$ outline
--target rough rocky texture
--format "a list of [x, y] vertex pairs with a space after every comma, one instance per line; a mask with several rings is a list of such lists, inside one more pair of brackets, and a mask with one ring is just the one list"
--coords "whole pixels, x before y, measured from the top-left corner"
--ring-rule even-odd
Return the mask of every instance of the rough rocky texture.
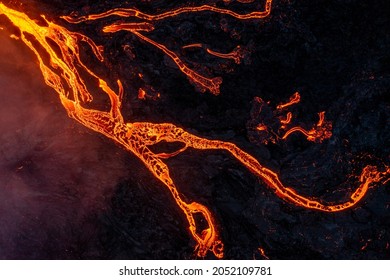
[[[152, 37], [184, 56], [185, 62], [205, 74], [220, 76], [224, 79], [219, 96], [197, 92], [175, 65], [158, 50], [123, 32], [108, 36], [99, 31], [110, 19], [87, 24], [72, 25], [59, 20], [58, 16], [76, 11], [81, 14], [99, 12], [115, 7], [135, 6], [147, 12], [181, 6], [181, 1], [145, 1], [140, 4], [132, 1], [49, 1], [43, 0], [20, 3], [3, 1], [36, 16], [41, 13], [73, 30], [84, 33], [105, 47], [107, 71], [86, 55], [87, 62], [111, 79], [122, 78], [126, 91], [123, 113], [129, 121], [172, 122], [202, 136], [234, 142], [267, 166], [280, 173], [282, 180], [300, 193], [330, 201], [341, 201], [356, 187], [356, 178], [349, 174], [359, 174], [363, 165], [389, 163], [389, 91], [390, 87], [388, 17], [385, 13], [386, 1], [339, 0], [327, 1], [274, 1], [272, 15], [265, 20], [243, 22], [224, 16], [213, 16], [209, 13], [185, 16], [159, 23]], [[51, 90], [43, 85], [38, 70], [34, 70], [34, 58], [17, 42], [7, 41], [3, 33], [0, 74], [1, 98], [12, 93], [1, 108], [0, 167], [0, 258], [20, 259], [192, 259], [194, 243], [186, 229], [186, 221], [168, 193], [136, 159], [104, 139], [68, 119]], [[262, 258], [257, 249], [262, 247], [270, 259], [390, 259], [390, 193], [388, 185], [372, 188], [365, 199], [354, 209], [334, 214], [321, 213], [296, 207], [281, 200], [261, 182], [225, 153], [190, 150], [168, 161], [173, 178], [186, 198], [204, 203], [213, 212], [218, 223], [228, 259]], [[295, 108], [297, 124], [311, 124], [317, 122], [317, 112], [326, 111], [326, 117], [333, 122], [333, 137], [321, 144], [309, 143], [302, 135], [293, 135], [284, 144], [257, 145], [249, 140], [246, 127], [254, 97], [261, 97], [275, 105], [288, 99], [295, 91], [301, 92], [302, 100]], [[198, 42], [205, 43], [216, 49], [228, 51], [240, 44], [250, 52], [241, 65], [207, 55], [203, 52], [184, 52], [180, 46]], [[138, 88], [146, 84], [161, 94], [161, 99], [137, 100]], [[245, 5], [232, 3], [231, 7], [239, 11], [249, 10]], [[17, 54], [10, 56], [14, 48], [18, 48]], [[137, 74], [144, 73], [143, 81]]]

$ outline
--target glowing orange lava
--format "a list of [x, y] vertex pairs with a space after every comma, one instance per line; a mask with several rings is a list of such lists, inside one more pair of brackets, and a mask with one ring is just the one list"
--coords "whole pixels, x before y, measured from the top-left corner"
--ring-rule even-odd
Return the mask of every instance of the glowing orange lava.
[[138, 92], [138, 99], [145, 100], [146, 98], [146, 93], [144, 89], [140, 88]]
[[290, 98], [290, 100], [286, 103], [278, 105], [277, 108], [278, 110], [286, 108], [294, 104], [296, 104], [300, 102], [300, 97], [301, 99], [299, 92], [295, 92]]
[[183, 49], [190, 48], [204, 48], [208, 54], [219, 57], [225, 59], [233, 59], [236, 64], [240, 64], [242, 59], [244, 56], [245, 55], [243, 51], [242, 50], [241, 46], [237, 46], [234, 50], [229, 53], [222, 53], [215, 51], [214, 51], [200, 43], [197, 43], [188, 45], [182, 47]]
[[317, 142], [315, 143], [320, 143], [327, 139], [329, 139], [332, 135], [332, 123], [328, 121], [326, 121], [324, 117], [325, 113], [324, 111], [319, 113], [319, 122], [308, 131], [298, 126], [299, 127], [294, 127], [287, 131], [282, 138], [283, 140], [285, 139], [290, 135], [295, 132], [299, 132], [305, 135], [308, 141]]
[[[203, 92], [208, 91], [215, 95], [220, 94], [220, 85], [222, 82], [222, 77], [216, 77], [212, 78], [204, 76], [188, 67], [178, 55], [164, 45], [153, 40], [140, 32], [149, 32], [154, 30], [154, 23], [166, 19], [179, 16], [183, 14], [205, 12], [209, 12], [228, 15], [241, 20], [260, 19], [267, 17], [271, 11], [272, 0], [265, 0], [265, 11], [257, 11], [244, 14], [240, 14], [227, 9], [219, 8], [208, 5], [204, 5], [192, 7], [183, 7], [154, 15], [141, 12], [140, 10], [133, 8], [117, 8], [99, 14], [95, 14], [77, 17], [67, 16], [61, 17], [71, 23], [78, 23], [86, 21], [91, 21], [101, 19], [112, 16], [116, 16], [128, 18], [135, 18], [145, 21], [134, 23], [116, 23], [103, 27], [103, 33], [113, 33], [121, 31], [125, 31], [130, 32], [142, 40], [154, 46], [163, 52], [172, 59], [182, 73], [186, 75], [190, 82], [194, 84], [199, 91]], [[225, 54], [214, 51], [208, 48], [205, 49], [209, 54], [227, 59], [233, 59], [238, 64], [240, 63], [243, 55], [241, 47], [237, 46], [231, 53]], [[198, 46], [202, 44], [192, 44], [192, 46]], [[241, 3], [250, 3], [251, 1]]]
[[[370, 186], [383, 180], [390, 172], [390, 167], [380, 170], [374, 166], [365, 166], [359, 178], [359, 185], [350, 195], [348, 201], [338, 204], [332, 203], [328, 204], [315, 199], [302, 196], [293, 189], [282, 184], [277, 173], [259, 163], [257, 159], [242, 150], [233, 143], [203, 138], [190, 133], [170, 123], [126, 122], [123, 117], [121, 110], [123, 91], [122, 82], [117, 81], [118, 93], [113, 90], [105, 80], [96, 74], [80, 60], [79, 42], [83, 41], [87, 43], [99, 61], [103, 61], [102, 52], [91, 39], [79, 33], [72, 32], [63, 27], [45, 19], [42, 24], [30, 18], [26, 14], [9, 8], [0, 2], [0, 15], [4, 15], [20, 32], [20, 39], [36, 55], [45, 83], [55, 90], [62, 104], [69, 116], [85, 126], [104, 135], [138, 157], [155, 177], [170, 191], [177, 204], [185, 215], [189, 225], [189, 231], [197, 243], [197, 256], [204, 257], [210, 250], [218, 258], [222, 258], [224, 246], [219, 236], [213, 216], [206, 206], [194, 201], [189, 203], [183, 199], [170, 175], [168, 166], [162, 160], [175, 156], [189, 148], [202, 150], [209, 149], [227, 151], [254, 174], [270, 187], [281, 199], [301, 207], [327, 212], [335, 212], [344, 210], [352, 207], [362, 200]], [[131, 16], [150, 21], [154, 21], [187, 12], [209, 11], [226, 14], [242, 19], [246, 19], [263, 17], [269, 15], [271, 2], [267, 1], [266, 11], [240, 15], [230, 11], [209, 6], [191, 7], [183, 8], [158, 15], [152, 16], [145, 14], [133, 9], [117, 9], [98, 15], [92, 15], [75, 19], [67, 17], [69, 21], [78, 22], [85, 20], [91, 20], [112, 15]], [[89, 79], [93, 80], [110, 99], [110, 109], [106, 111], [90, 109], [85, 106], [93, 100], [92, 90], [88, 88], [80, 72], [86, 72]], [[175, 152], [156, 154], [149, 148], [162, 141], [183, 143], [183, 147]], [[148, 24], [136, 27], [130, 26], [133, 33], [147, 41], [137, 30], [144, 30], [148, 28]], [[207, 223], [206, 228], [199, 228], [194, 217], [200, 214]], [[317, 126], [324, 126], [321, 120]]]
[[279, 120], [280, 125], [276, 129], [276, 124], [268, 125], [263, 122], [261, 118], [261, 113], [265, 106], [270, 112], [269, 103], [267, 103], [258, 97], [254, 100], [259, 107], [253, 120], [251, 120], [252, 126], [255, 122], [255, 130], [263, 132], [263, 134], [260, 140], [261, 144], [276, 143], [280, 140], [285, 140], [292, 134], [298, 132], [306, 136], [306, 140], [317, 143], [321, 143], [325, 140], [329, 139], [332, 135], [332, 122], [325, 119], [325, 111], [318, 113], [319, 117], [319, 121], [309, 131], [299, 126], [294, 126], [287, 130], [287, 127], [292, 124], [293, 115], [290, 111], [284, 116], [286, 110], [293, 105], [299, 103], [301, 98], [299, 93], [295, 92], [290, 98], [288, 102], [278, 105], [275, 110], [273, 110], [272, 114], [274, 118]]
[[269, 258], [266, 254], [264, 249], [261, 247], [259, 247], [258, 250], [261, 256], [265, 259], [269, 259]]
[[272, 0], [265, 0], [265, 7], [264, 11], [256, 11], [245, 14], [240, 14], [230, 10], [226, 9], [219, 8], [212, 6], [208, 5], [204, 5], [192, 7], [183, 7], [158, 14], [154, 15], [144, 13], [137, 9], [133, 8], [118, 8], [107, 11], [103, 13], [83, 16], [78, 17], [66, 16], [61, 17], [71, 23], [79, 23], [85, 21], [89, 21], [103, 18], [115, 15], [115, 16], [126, 17], [133, 17], [144, 20], [153, 22], [154, 21], [158, 21], [176, 16], [187, 13], [210, 12], [221, 14], [229, 15], [240, 20], [259, 19], [267, 17], [271, 11]]

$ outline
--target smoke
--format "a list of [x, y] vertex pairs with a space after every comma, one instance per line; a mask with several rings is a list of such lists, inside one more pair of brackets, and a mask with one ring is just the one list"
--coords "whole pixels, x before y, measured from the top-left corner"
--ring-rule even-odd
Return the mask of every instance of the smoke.
[[[102, 137], [88, 130], [69, 118], [60, 103], [54, 91], [45, 85], [35, 57], [21, 42], [9, 38], [5, 31], [0, 31], [0, 98], [1, 102], [0, 117], [0, 258], [14, 259], [35, 258], [73, 258], [79, 254], [81, 259], [87, 250], [96, 230], [96, 216], [106, 208], [114, 188], [129, 172], [124, 160], [128, 155]], [[93, 257], [90, 252], [85, 257]]]

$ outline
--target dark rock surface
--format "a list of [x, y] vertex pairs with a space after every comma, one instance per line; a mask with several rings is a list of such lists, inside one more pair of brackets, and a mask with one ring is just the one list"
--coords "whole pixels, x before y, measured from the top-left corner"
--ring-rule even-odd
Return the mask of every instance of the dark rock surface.
[[[389, 165], [390, 113], [389, 93], [390, 86], [389, 19], [385, 11], [387, 1], [338, 0], [300, 1], [274, 1], [272, 15], [264, 20], [245, 21], [204, 13], [183, 16], [158, 23], [151, 37], [180, 54], [188, 65], [206, 75], [223, 77], [220, 96], [198, 92], [172, 62], [157, 49], [124, 32], [107, 36], [100, 31], [103, 25], [116, 20], [110, 19], [76, 25], [66, 23], [57, 17], [75, 12], [80, 14], [101, 12], [113, 7], [133, 6], [150, 13], [184, 5], [179, 1], [71, 1], [35, 0], [21, 3], [3, 1], [34, 16], [42, 14], [74, 31], [82, 32], [104, 46], [107, 59], [104, 65], [108, 70], [86, 55], [86, 61], [113, 81], [119, 77], [124, 83], [126, 92], [123, 112], [128, 121], [172, 122], [200, 136], [234, 142], [265, 165], [281, 174], [281, 179], [299, 193], [331, 202], [343, 201], [356, 188], [357, 176], [366, 164]], [[167, 191], [134, 156], [126, 153], [106, 139], [69, 120], [56, 98], [40, 79], [39, 68], [34, 66], [34, 57], [18, 42], [11, 42], [2, 34], [0, 69], [1, 101], [0, 170], [0, 259], [195, 259], [193, 252], [195, 244], [187, 230], [186, 220]], [[178, 188], [188, 201], [196, 200], [208, 206], [215, 216], [225, 247], [226, 259], [242, 259], [263, 258], [256, 248], [262, 247], [270, 259], [390, 259], [390, 184], [373, 187], [362, 202], [352, 210], [331, 214], [302, 209], [281, 200], [259, 180], [224, 152], [190, 150], [167, 161]], [[311, 124], [317, 122], [317, 112], [326, 111], [327, 119], [333, 122], [333, 136], [321, 144], [309, 142], [298, 134], [279, 144], [257, 145], [248, 140], [247, 126], [254, 97], [260, 97], [275, 105], [288, 99], [297, 90], [303, 99], [295, 108], [297, 124]], [[249, 52], [240, 65], [199, 52], [185, 52], [180, 47], [193, 43], [203, 43], [215, 49], [228, 52], [238, 45], [244, 46]], [[141, 100], [137, 99], [138, 87], [153, 86], [153, 92], [162, 94], [160, 98]], [[251, 6], [233, 3], [227, 7], [244, 12], [259, 6], [257, 1]]]

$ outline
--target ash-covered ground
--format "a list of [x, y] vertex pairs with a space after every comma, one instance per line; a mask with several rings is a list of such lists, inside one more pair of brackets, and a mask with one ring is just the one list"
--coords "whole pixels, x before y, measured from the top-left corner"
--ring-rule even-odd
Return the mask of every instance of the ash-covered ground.
[[[106, 60], [102, 66], [85, 50], [84, 61], [114, 81], [119, 77], [125, 85], [125, 99], [122, 111], [127, 121], [172, 122], [200, 136], [233, 142], [256, 157], [261, 163], [279, 173], [283, 182], [300, 193], [329, 202], [343, 202], [357, 186], [357, 176], [366, 164], [389, 165], [389, 90], [390, 86], [388, 17], [385, 11], [386, 1], [274, 1], [271, 15], [266, 19], [245, 21], [205, 12], [168, 19], [158, 23], [150, 36], [178, 53], [188, 65], [205, 75], [222, 76], [221, 94], [200, 93], [162, 52], [124, 31], [108, 35], [101, 32], [101, 27], [119, 19], [113, 18], [73, 25], [59, 19], [60, 15], [97, 13], [116, 7], [135, 7], [151, 13], [182, 6], [182, 1], [95, 1], [43, 1], [8, 1], [4, 3], [35, 16], [45, 14], [47, 18], [90, 37], [105, 48]], [[35, 58], [21, 42], [10, 39], [7, 30], [2, 30], [0, 52], [0, 195], [0, 259], [193, 259], [195, 243], [187, 230], [186, 220], [166, 189], [153, 177], [137, 158], [68, 118], [55, 94], [44, 84]], [[262, 182], [224, 152], [188, 150], [167, 162], [176, 185], [189, 202], [195, 200], [208, 206], [217, 221], [227, 259], [263, 259], [257, 248], [262, 247], [269, 259], [390, 259], [390, 192], [388, 184], [375, 186], [355, 208], [339, 213], [322, 213], [297, 207], [281, 200]], [[263, 145], [248, 136], [252, 105], [255, 97], [270, 101], [271, 107], [287, 100], [296, 91], [300, 91], [302, 101], [294, 107], [295, 124], [309, 127], [318, 120], [317, 112], [326, 111], [326, 118], [333, 123], [333, 136], [322, 143], [312, 143], [299, 134], [294, 134], [285, 141], [274, 144]], [[217, 50], [228, 52], [239, 44], [249, 51], [241, 64], [211, 56], [201, 50], [188, 50], [181, 47], [192, 43], [203, 43]], [[249, 6], [233, 2], [226, 6], [242, 13], [263, 7], [256, 1]], [[148, 88], [152, 98], [159, 93], [161, 98], [137, 99], [139, 87]], [[223, 1], [213, 2], [223, 7]]]

